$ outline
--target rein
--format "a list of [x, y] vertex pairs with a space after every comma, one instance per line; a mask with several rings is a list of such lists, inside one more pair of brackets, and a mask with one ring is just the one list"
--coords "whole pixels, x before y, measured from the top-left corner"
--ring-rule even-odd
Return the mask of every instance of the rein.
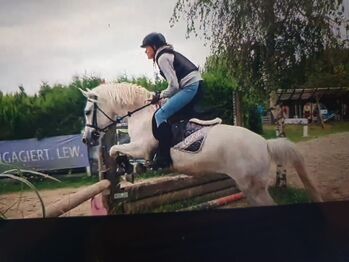
[[[88, 127], [90, 127], [95, 129], [100, 132], [106, 132], [111, 126], [119, 124], [123, 119], [127, 117], [131, 117], [132, 115], [133, 114], [153, 104], [151, 102], [133, 111], [128, 111], [126, 115], [119, 117], [116, 118], [116, 120], [114, 120], [110, 117], [99, 107], [95, 101], [89, 99], [87, 100], [94, 103], [93, 116], [92, 125], [88, 124], [85, 125]], [[98, 127], [97, 118], [97, 113], [96, 115], [97, 110], [98, 110], [111, 121], [111, 123], [103, 128]]]

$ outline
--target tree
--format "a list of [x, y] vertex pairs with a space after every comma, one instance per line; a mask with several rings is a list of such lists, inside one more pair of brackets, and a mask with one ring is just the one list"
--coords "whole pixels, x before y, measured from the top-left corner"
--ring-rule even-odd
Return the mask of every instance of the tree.
[[325, 1], [315, 0], [203, 0], [190, 1], [178, 0], [171, 19], [172, 26], [180, 19], [184, 17], [187, 21], [187, 32], [188, 38], [191, 34], [198, 35], [200, 31], [204, 38], [211, 41], [212, 51], [216, 54], [225, 54], [231, 74], [237, 80], [238, 86], [247, 96], [253, 96], [258, 100], [262, 100], [272, 90], [279, 88], [288, 88], [305, 81], [303, 75], [298, 75], [299, 71], [304, 69], [306, 59], [323, 50], [340, 46], [340, 41], [336, 38], [333, 28], [334, 24], [341, 24], [342, 0]]
[[119, 83], [123, 82], [135, 84], [143, 87], [150, 91], [160, 91], [166, 88], [168, 84], [167, 83], [166, 81], [162, 79], [157, 79], [154, 83], [152, 80], [145, 76], [134, 77], [130, 77], [125, 74], [117, 77], [116, 82]]
[[24, 88], [20, 88], [19, 92], [12, 94], [0, 95], [0, 140], [17, 139], [31, 138], [34, 137], [41, 138], [51, 136], [73, 134], [80, 133], [84, 125], [84, 119], [83, 110], [86, 100], [78, 89], [78, 87], [84, 89], [88, 88], [92, 89], [101, 83], [102, 79], [95, 77], [74, 77], [72, 83], [66, 86], [59, 84], [51, 86], [47, 83], [43, 82], [38, 95], [30, 96], [25, 94]]
[[[39, 92], [33, 96], [27, 95], [23, 87], [19, 87], [19, 92], [12, 94], [3, 94], [0, 90], [0, 140], [22, 139], [35, 137], [39, 138], [80, 133], [85, 123], [83, 112], [86, 103], [86, 99], [81, 93], [78, 88], [85, 90], [88, 88], [92, 89], [105, 81], [101, 78], [93, 76], [74, 76], [72, 81], [69, 85], [57, 84], [51, 86], [45, 82], [41, 84]], [[131, 82], [143, 86], [151, 91], [164, 89], [168, 84], [164, 81], [158, 81], [154, 83], [146, 77], [130, 78], [126, 76], [121, 76], [117, 81]]]
[[223, 56], [213, 56], [215, 55], [207, 57], [206, 61], [203, 74], [204, 84], [204, 93], [203, 100], [202, 104], [206, 107], [213, 109], [218, 116], [223, 119], [223, 122], [229, 124], [233, 123], [233, 92], [236, 90], [237, 86], [235, 79], [231, 76], [227, 66], [226, 61]]
[[302, 86], [306, 88], [323, 87], [349, 87], [349, 49], [347, 48], [345, 49], [328, 49], [308, 59], [307, 58], [305, 69], [303, 72], [306, 80]]

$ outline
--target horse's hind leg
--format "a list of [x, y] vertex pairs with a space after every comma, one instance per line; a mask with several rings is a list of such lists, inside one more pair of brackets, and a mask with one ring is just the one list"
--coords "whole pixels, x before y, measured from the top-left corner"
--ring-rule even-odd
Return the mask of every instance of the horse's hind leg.
[[269, 193], [267, 188], [256, 188], [249, 192], [247, 197], [249, 202], [254, 206], [270, 206], [275, 205], [275, 203], [273, 199], [271, 197]]
[[268, 191], [268, 183], [266, 179], [265, 178], [259, 174], [257, 175], [249, 176], [245, 176], [244, 181], [236, 181], [241, 191], [243, 192], [247, 199], [250, 205], [255, 206], [268, 206], [275, 205], [274, 201], [271, 197]]

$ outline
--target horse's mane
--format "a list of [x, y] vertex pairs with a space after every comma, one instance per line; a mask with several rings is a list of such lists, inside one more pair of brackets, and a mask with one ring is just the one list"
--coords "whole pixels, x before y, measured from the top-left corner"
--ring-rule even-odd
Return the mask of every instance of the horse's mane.
[[93, 90], [98, 96], [102, 96], [118, 104], [130, 105], [134, 104], [138, 102], [143, 102], [147, 99], [152, 98], [152, 93], [143, 87], [129, 83], [123, 82], [121, 83], [108, 83], [102, 84], [93, 89]]

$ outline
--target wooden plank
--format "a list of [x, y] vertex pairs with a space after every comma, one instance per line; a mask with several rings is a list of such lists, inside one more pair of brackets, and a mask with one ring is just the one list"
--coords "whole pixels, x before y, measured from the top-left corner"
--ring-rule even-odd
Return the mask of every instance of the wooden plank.
[[[73, 194], [67, 196], [57, 202], [52, 204], [46, 208], [46, 217], [57, 217], [61, 215], [78, 206], [84, 202], [97, 195], [110, 187], [111, 184], [109, 180], [104, 179], [77, 192]], [[37, 218], [42, 216], [41, 212], [37, 212], [27, 216], [26, 218]]]
[[206, 184], [199, 185], [191, 188], [187, 188], [163, 194], [142, 199], [137, 201], [124, 204], [125, 213], [130, 214], [138, 213], [147, 211], [153, 209], [162, 205], [167, 204], [186, 199], [190, 199], [194, 197], [202, 195], [224, 189], [235, 187], [235, 183], [231, 178], [222, 180]]
[[195, 197], [191, 200], [196, 203], [200, 203], [217, 199], [223, 197], [227, 196], [240, 192], [240, 190], [236, 187], [231, 187], [229, 188], [220, 190], [213, 192], [208, 193], [197, 197]]
[[171, 177], [165, 177], [150, 181], [150, 182], [147, 181], [145, 182], [124, 187], [123, 190], [128, 193], [128, 202], [134, 201], [153, 196], [159, 195], [170, 192], [190, 188], [199, 185], [226, 179], [232, 179], [228, 176], [223, 174], [206, 174], [208, 175], [195, 176], [179, 175]]
[[113, 214], [122, 213], [122, 205], [119, 201], [114, 201], [113, 197], [115, 193], [119, 192], [120, 188], [119, 189], [120, 177], [116, 176], [116, 170], [117, 168], [115, 159], [111, 158], [109, 154], [110, 149], [116, 142], [116, 130], [115, 126], [111, 126], [108, 130], [103, 136], [101, 140], [101, 143], [99, 155], [99, 175], [100, 179], [108, 179], [111, 184], [109, 192], [104, 193], [102, 199], [104, 207], [108, 210], [108, 214]]

